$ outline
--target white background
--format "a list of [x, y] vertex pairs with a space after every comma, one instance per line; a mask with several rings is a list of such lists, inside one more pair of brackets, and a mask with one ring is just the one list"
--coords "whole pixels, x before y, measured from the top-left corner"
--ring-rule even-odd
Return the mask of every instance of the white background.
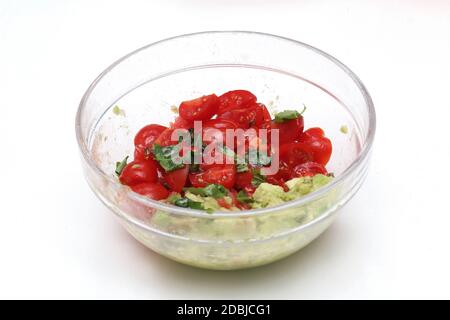
[[[0, 298], [211, 298], [450, 298], [450, 212], [449, 208], [450, 136], [450, 1], [364, 1], [286, 0], [84, 1], [32, 1], [0, 0], [0, 280]], [[123, 230], [110, 212], [97, 200], [84, 181], [80, 167], [74, 131], [74, 119], [78, 102], [91, 81], [112, 62], [134, 49], [169, 36], [198, 31], [224, 29], [254, 30], [282, 35], [311, 44], [337, 57], [359, 75], [371, 93], [378, 113], [377, 137], [370, 172], [363, 187], [328, 231], [304, 250], [278, 263], [250, 270], [234, 272], [213, 272], [183, 266], [160, 257], [136, 242]]]

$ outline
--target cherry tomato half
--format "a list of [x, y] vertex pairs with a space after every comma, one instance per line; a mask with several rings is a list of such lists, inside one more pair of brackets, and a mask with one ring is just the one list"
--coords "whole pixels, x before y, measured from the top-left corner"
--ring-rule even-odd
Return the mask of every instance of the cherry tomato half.
[[164, 188], [164, 186], [159, 183], [150, 183], [146, 182], [148, 183], [142, 183], [132, 186], [131, 187], [132, 190], [137, 193], [145, 196], [155, 200], [160, 200], [165, 199], [169, 196], [169, 192], [168, 190]]
[[245, 107], [251, 104], [254, 104], [257, 100], [256, 96], [250, 92], [246, 90], [233, 90], [222, 94], [219, 98], [219, 107], [218, 114], [235, 109]]
[[165, 146], [174, 145], [178, 143], [178, 141], [173, 141], [171, 137], [172, 137], [172, 133], [173, 133], [175, 129], [169, 128], [168, 128], [162, 132], [154, 142], [154, 144], [159, 144], [157, 145]]
[[328, 163], [332, 153], [332, 144], [330, 140], [325, 136], [323, 130], [320, 128], [310, 128], [304, 132], [299, 138], [299, 141], [306, 144], [310, 146], [313, 154], [313, 160], [318, 163], [324, 166]]
[[170, 189], [176, 192], [181, 192], [186, 183], [186, 182], [188, 175], [189, 170], [189, 166], [186, 165], [182, 168], [178, 169], [168, 172], [163, 172], [162, 174], [165, 182], [166, 182]]
[[226, 188], [229, 189], [233, 187], [235, 180], [236, 171], [234, 165], [227, 165], [220, 167], [213, 167], [203, 172], [195, 173], [190, 173], [189, 177], [191, 184], [195, 187], [204, 187], [210, 184], [218, 184], [222, 185]]
[[155, 161], [151, 159], [143, 161], [141, 160], [135, 160], [126, 165], [121, 174], [119, 178], [122, 184], [130, 186], [146, 182], [156, 182], [158, 178], [157, 173], [157, 166]]
[[317, 174], [322, 174], [326, 175], [328, 173], [324, 166], [318, 163], [314, 162], [307, 162], [298, 165], [294, 167], [291, 174], [291, 178], [307, 176], [313, 176]]
[[179, 111], [180, 116], [184, 119], [188, 121], [203, 120], [207, 120], [217, 113], [219, 104], [219, 98], [214, 94], [201, 97], [189, 101], [185, 101], [180, 104]]
[[234, 109], [226, 111], [219, 115], [217, 119], [228, 120], [232, 121], [237, 124], [239, 128], [247, 129], [253, 126], [259, 127], [264, 121], [263, 118], [263, 111], [259, 104], [254, 104], [245, 108]]
[[279, 150], [279, 159], [287, 164], [288, 167], [292, 168], [295, 166], [306, 162], [313, 161], [313, 154], [312, 150], [310, 146], [304, 143], [298, 142], [295, 142], [282, 145]]
[[187, 130], [194, 127], [193, 121], [190, 121], [186, 120], [180, 116], [179, 116], [177, 117], [176, 117], [174, 122], [173, 123], [172, 122], [170, 127], [173, 129], [185, 129]]
[[145, 126], [140, 130], [136, 135], [134, 140], [135, 148], [135, 154], [134, 159], [141, 160], [148, 159], [151, 150], [155, 141], [163, 131], [167, 129], [166, 127], [156, 124], [152, 124]]
[[271, 130], [278, 129], [279, 135], [279, 141], [280, 145], [283, 144], [293, 142], [297, 140], [303, 132], [304, 126], [304, 121], [301, 115], [297, 118], [279, 123], [272, 121]]
[[248, 186], [252, 185], [252, 181], [253, 175], [251, 170], [249, 170], [244, 172], [238, 173], [236, 173], [236, 176], [235, 187], [237, 190], [241, 190]]

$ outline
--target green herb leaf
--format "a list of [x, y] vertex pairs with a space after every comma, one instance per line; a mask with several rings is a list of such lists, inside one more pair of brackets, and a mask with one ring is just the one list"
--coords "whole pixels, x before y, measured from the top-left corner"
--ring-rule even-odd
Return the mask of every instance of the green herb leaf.
[[120, 162], [116, 162], [116, 167], [115, 172], [117, 176], [121, 176], [120, 175], [127, 164], [127, 159], [128, 161], [129, 156], [127, 156]]
[[261, 174], [259, 169], [253, 169], [253, 173], [252, 184], [256, 187], [257, 187], [262, 183], [266, 181], [266, 177]]
[[252, 203], [254, 200], [250, 197], [249, 197], [245, 191], [241, 190], [242, 191], [239, 191], [237, 195], [237, 199], [239, 202], [246, 203]]
[[153, 144], [153, 153], [155, 158], [163, 168], [167, 171], [172, 171], [183, 167], [185, 165], [182, 163], [175, 163], [174, 160], [176, 158], [180, 158], [179, 154], [180, 150], [180, 145], [174, 145], [163, 147], [157, 144]]
[[194, 201], [188, 198], [184, 197], [176, 200], [175, 200], [173, 204], [180, 207], [195, 209], [200, 210], [205, 210], [202, 203], [200, 202]]
[[237, 173], [240, 173], [249, 171], [248, 165], [245, 163], [237, 163], [236, 165], [236, 169]]
[[185, 191], [193, 193], [193, 194], [208, 197], [212, 197], [216, 199], [223, 198], [223, 197], [228, 195], [228, 190], [224, 187], [222, 185], [216, 184], [211, 184], [203, 188], [188, 187], [183, 189]]
[[275, 121], [276, 123], [280, 123], [291, 120], [296, 119], [301, 115], [298, 111], [294, 110], [286, 110], [275, 114]]

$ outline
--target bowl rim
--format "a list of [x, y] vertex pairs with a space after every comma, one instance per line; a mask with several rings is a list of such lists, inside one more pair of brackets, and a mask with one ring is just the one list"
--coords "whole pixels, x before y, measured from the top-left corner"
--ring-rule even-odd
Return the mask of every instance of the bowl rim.
[[[84, 159], [88, 166], [97, 174], [119, 188], [126, 188], [129, 197], [138, 202], [155, 209], [160, 210], [174, 214], [200, 218], [232, 218], [256, 216], [303, 205], [322, 197], [358, 168], [361, 163], [365, 161], [369, 154], [373, 144], [376, 128], [376, 114], [374, 105], [371, 96], [359, 77], [344, 64], [334, 57], [327, 53], [317, 48], [302, 42], [289, 38], [267, 33], [252, 31], [230, 30], [220, 30], [218, 31], [205, 31], [183, 34], [163, 39], [146, 45], [127, 54], [114, 62], [96, 77], [84, 94], [79, 104], [76, 115], [75, 122], [75, 126], [76, 136], [79, 148]], [[235, 211], [215, 211], [211, 214], [200, 210], [178, 207], [145, 197], [120, 184], [118, 180], [102, 171], [96, 164], [89, 153], [88, 147], [83, 138], [81, 130], [81, 117], [87, 101], [92, 92], [100, 81], [119, 64], [138, 53], [158, 44], [179, 39], [204, 35], [206, 34], [240, 34], [261, 36], [286, 41], [310, 50], [319, 55], [329, 60], [347, 74], [356, 85], [363, 97], [368, 111], [369, 121], [368, 132], [366, 138], [359, 154], [347, 168], [338, 176], [326, 185], [300, 198], [275, 206], [258, 209]], [[149, 227], [126, 213], [125, 217], [131, 222], [140, 226]], [[318, 221], [320, 217], [324, 218], [330, 214], [330, 211], [316, 218], [310, 222]]]

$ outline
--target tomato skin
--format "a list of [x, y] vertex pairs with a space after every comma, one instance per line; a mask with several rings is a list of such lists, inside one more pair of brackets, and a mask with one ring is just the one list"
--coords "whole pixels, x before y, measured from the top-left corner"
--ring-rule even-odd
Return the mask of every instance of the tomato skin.
[[[286, 181], [290, 179], [291, 175], [291, 167], [283, 160], [279, 159], [279, 168], [276, 174], [265, 177], [268, 179], [266, 180], [276, 181]], [[273, 184], [281, 185], [278, 182]], [[271, 183], [270, 181], [268, 182]]]
[[266, 122], [271, 121], [271, 117], [270, 113], [265, 105], [261, 103], [259, 103], [259, 106], [261, 110], [263, 121], [264, 122]]
[[119, 177], [122, 184], [130, 186], [146, 182], [155, 182], [158, 180], [157, 171], [157, 167], [155, 161], [151, 159], [143, 161], [141, 160], [135, 160], [126, 165]]
[[228, 189], [232, 188], [234, 184], [235, 180], [236, 172], [234, 165], [225, 165], [221, 167], [213, 167], [205, 171], [197, 173], [193, 173], [189, 174], [189, 179], [191, 183], [194, 187], [205, 187], [210, 184], [219, 184], [223, 186]]
[[182, 168], [178, 169], [168, 172], [163, 172], [162, 175], [164, 180], [172, 191], [179, 192], [181, 192], [185, 186], [188, 175], [189, 169], [189, 167], [190, 166], [186, 165]]
[[285, 192], [289, 191], [289, 189], [285, 183], [285, 180], [276, 176], [267, 176], [266, 178], [266, 182], [272, 184], [277, 185], [282, 187]]
[[236, 129], [238, 128], [238, 124], [231, 120], [227, 120], [218, 118], [219, 119], [211, 119], [203, 122], [202, 125], [202, 129], [204, 130], [208, 128], [212, 128], [220, 130], [232, 129]]
[[141, 183], [136, 185], [131, 186], [131, 189], [135, 192], [142, 195], [155, 200], [159, 200], [166, 199], [169, 195], [170, 194], [168, 190], [164, 188], [164, 186], [157, 182], [156, 183], [146, 182], [145, 183]]
[[151, 124], [146, 126], [145, 126], [139, 130], [134, 139], [134, 145], [137, 146], [147, 147], [151, 148], [153, 144], [156, 139], [163, 131], [167, 129], [167, 127], [161, 125], [155, 124]]
[[162, 132], [154, 142], [154, 144], [159, 144], [157, 145], [165, 146], [174, 145], [178, 143], [178, 141], [172, 141], [172, 137], [171, 139], [172, 134], [175, 130], [176, 129], [168, 128]]
[[296, 165], [311, 161], [313, 161], [313, 155], [312, 148], [308, 145], [304, 143], [298, 142], [294, 142], [282, 145], [279, 150], [279, 160], [285, 162], [288, 167], [292, 168]]
[[180, 104], [179, 111], [180, 116], [184, 119], [188, 121], [207, 120], [217, 113], [219, 105], [219, 98], [214, 94], [210, 94], [212, 95], [203, 96], [189, 101], [185, 101]]
[[231, 110], [245, 107], [248, 105], [256, 103], [257, 99], [255, 95], [250, 92], [246, 90], [235, 90], [224, 93], [219, 97], [219, 103], [218, 114], [221, 114], [227, 111]]
[[236, 176], [235, 187], [237, 190], [241, 190], [248, 186], [252, 184], [253, 175], [250, 169], [247, 171], [239, 173], [236, 173]]
[[310, 128], [304, 132], [299, 138], [299, 141], [308, 145], [309, 145], [312, 150], [314, 163], [316, 162], [324, 166], [329, 162], [332, 152], [332, 144], [330, 140], [324, 135], [324, 131], [320, 128]]
[[163, 131], [167, 129], [166, 127], [156, 124], [151, 124], [146, 126], [145, 126], [139, 130], [134, 139], [135, 150], [134, 155], [134, 160], [145, 160], [149, 158], [153, 145], [155, 141]]
[[263, 106], [266, 107], [263, 105], [259, 103], [257, 103], [248, 107], [247, 108], [250, 127], [254, 127], [259, 128], [264, 122], [264, 117], [267, 115], [264, 115]]
[[321, 174], [325, 175], [328, 174], [326, 168], [322, 165], [318, 163], [314, 162], [307, 162], [298, 165], [294, 167], [291, 173], [291, 178], [309, 176], [313, 176], [317, 174]]
[[186, 129], [186, 130], [190, 129], [194, 127], [193, 121], [189, 121], [182, 118], [183, 117], [177, 116], [179, 117], [176, 117], [174, 122], [172, 124], [171, 122], [170, 128], [175, 129]]
[[238, 128], [241, 128], [246, 129], [250, 127], [250, 121], [248, 111], [247, 109], [231, 109], [233, 110], [226, 111], [218, 116], [218, 119], [225, 120], [229, 120], [235, 122], [238, 126]]
[[296, 119], [289, 120], [279, 123], [272, 121], [271, 130], [278, 129], [279, 131], [279, 143], [282, 144], [293, 142], [297, 140], [303, 132], [304, 126], [304, 121], [301, 115]]

